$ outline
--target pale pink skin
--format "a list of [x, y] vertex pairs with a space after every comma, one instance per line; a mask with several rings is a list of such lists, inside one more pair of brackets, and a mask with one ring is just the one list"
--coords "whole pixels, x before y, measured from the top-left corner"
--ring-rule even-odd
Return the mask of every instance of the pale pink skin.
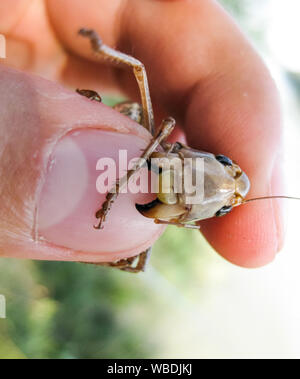
[[[157, 122], [165, 115], [174, 116], [184, 132], [189, 145], [195, 148], [226, 155], [238, 162], [251, 180], [250, 197], [283, 194], [280, 165], [281, 157], [282, 128], [279, 96], [271, 76], [260, 58], [232, 20], [214, 0], [114, 0], [89, 0], [88, 4], [81, 0], [49, 0], [30, 2], [26, 0], [0, 1], [0, 33], [6, 34], [8, 45], [8, 58], [3, 64], [57, 80], [72, 87], [96, 89], [103, 93], [108, 88], [125, 92], [132, 98], [138, 99], [136, 83], [127, 71], [120, 72], [103, 66], [91, 52], [89, 43], [75, 34], [80, 27], [90, 27], [96, 29], [107, 44], [118, 47], [125, 52], [132, 53], [146, 65]], [[117, 131], [116, 140], [125, 144], [132, 153], [137, 152], [135, 143], [138, 136], [146, 144], [150, 136], [139, 126], [102, 105], [92, 103], [76, 94], [48, 81], [18, 72], [8, 71], [2, 67], [0, 73], [0, 192], [1, 196], [0, 219], [0, 255], [13, 257], [64, 260], [113, 260], [127, 251], [126, 255], [136, 254], [156, 240], [162, 229], [143, 218], [134, 209], [133, 198], [116, 203], [106, 228], [97, 235], [92, 229], [93, 215], [101, 196], [96, 196], [92, 171], [97, 154], [106, 153], [107, 146], [99, 130], [99, 150], [92, 159], [89, 152], [97, 137], [89, 139], [89, 130], [80, 144], [88, 174], [81, 173], [77, 190], [67, 202], [58, 196], [69, 194], [54, 179], [52, 187], [49, 181], [58, 176], [59, 171], [47, 172], [49, 156], [60, 139], [74, 129], [104, 129]], [[276, 200], [252, 203], [236, 209], [224, 218], [207, 220], [201, 223], [202, 232], [214, 248], [229, 261], [245, 267], [259, 267], [272, 261], [283, 244], [284, 229], [281, 203]], [[39, 202], [39, 193], [46, 174], [47, 180], [39, 211], [39, 221], [35, 217]], [[50, 205], [56, 202], [65, 202], [65, 209], [58, 212]], [[48, 226], [43, 222], [54, 222], [56, 217], [57, 225]], [[63, 159], [61, 168], [67, 169], [67, 161]], [[125, 232], [124, 220], [128, 232], [124, 238], [121, 233]], [[38, 235], [48, 239], [48, 243], [39, 239]], [[85, 187], [86, 180], [90, 180], [91, 186]], [[74, 176], [69, 182], [74, 188]]]
[[104, 229], [96, 231], [93, 226], [97, 221], [94, 214], [103, 201], [105, 195], [100, 195], [96, 189], [96, 180], [99, 174], [96, 170], [97, 160], [102, 157], [112, 157], [118, 162], [118, 149], [128, 149], [128, 158], [138, 157], [152, 137], [147, 131], [124, 116], [120, 115], [104, 105], [89, 100], [58, 85], [44, 79], [2, 67], [0, 73], [0, 83], [8, 92], [0, 91], [0, 113], [5, 115], [5, 128], [1, 128], [1, 168], [5, 171], [0, 184], [2, 204], [0, 209], [1, 235], [0, 239], [1, 253], [5, 256], [51, 260], [79, 260], [96, 262], [111, 261], [138, 254], [150, 246], [165, 229], [139, 214], [135, 207], [135, 203], [146, 203], [153, 199], [155, 195], [143, 194], [122, 194], [110, 213]]

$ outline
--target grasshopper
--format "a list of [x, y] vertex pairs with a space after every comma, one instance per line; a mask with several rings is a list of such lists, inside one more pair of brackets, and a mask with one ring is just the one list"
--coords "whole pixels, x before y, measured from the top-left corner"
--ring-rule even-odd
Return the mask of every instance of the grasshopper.
[[[146, 71], [144, 65], [138, 60], [130, 56], [106, 46], [94, 30], [86, 29], [81, 29], [78, 34], [89, 39], [93, 50], [99, 57], [113, 63], [128, 66], [133, 70], [140, 91], [141, 105], [133, 102], [125, 102], [118, 104], [114, 107], [116, 110], [138, 122], [152, 134], [153, 139], [143, 153], [140, 162], [123, 177], [118, 180], [113, 189], [108, 192], [105, 201], [96, 213], [96, 217], [99, 221], [95, 228], [102, 229], [106, 218], [113, 203], [116, 199], [121, 189], [136, 172], [143, 167], [144, 163], [155, 157], [161, 157], [169, 161], [175, 157], [181, 159], [183, 172], [185, 168], [185, 157], [194, 160], [201, 157], [204, 161], [204, 197], [200, 204], [188, 204], [186, 200], [187, 196], [186, 192], [174, 193], [172, 179], [176, 173], [173, 168], [165, 171], [158, 171], [162, 181], [165, 176], [171, 178], [169, 188], [161, 187], [155, 200], [147, 204], [136, 204], [136, 209], [144, 216], [153, 219], [155, 223], [197, 229], [201, 228], [195, 222], [213, 217], [220, 217], [226, 215], [235, 207], [250, 201], [273, 198], [288, 198], [284, 196], [274, 196], [245, 200], [250, 188], [250, 182], [247, 176], [238, 165], [229, 158], [223, 155], [218, 155], [193, 149], [178, 142], [173, 144], [166, 142], [167, 137], [171, 134], [175, 126], [175, 120], [170, 117], [163, 120], [157, 132], [155, 132], [155, 124]], [[151, 248], [134, 257], [115, 262], [99, 264], [121, 269], [130, 272], [137, 272], [144, 271], [151, 252]], [[89, 90], [76, 90], [82, 95], [100, 102], [101, 98], [96, 92]], [[192, 176], [197, 175], [197, 169], [193, 165]]]

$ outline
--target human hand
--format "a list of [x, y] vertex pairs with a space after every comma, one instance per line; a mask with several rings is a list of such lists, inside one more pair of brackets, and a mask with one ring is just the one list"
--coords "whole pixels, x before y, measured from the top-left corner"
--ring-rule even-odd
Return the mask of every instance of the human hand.
[[[57, 80], [71, 86], [103, 91], [112, 88], [124, 91], [133, 98], [137, 98], [136, 84], [128, 72], [107, 68], [92, 55], [89, 43], [75, 34], [80, 27], [94, 28], [107, 44], [133, 55], [144, 63], [148, 73], [151, 93], [157, 120], [166, 115], [174, 116], [185, 133], [189, 146], [211, 152], [224, 154], [237, 161], [250, 178], [252, 186], [250, 196], [281, 194], [279, 158], [281, 138], [281, 118], [277, 90], [264, 64], [227, 14], [212, 0], [195, 1], [141, 0], [107, 2], [102, 0], [91, 0], [87, 3], [79, 0], [55, 0], [28, 2], [21, 0], [14, 3], [7, 1], [0, 4], [0, 31], [8, 40], [7, 64]], [[0, 211], [0, 250], [2, 255], [40, 259], [106, 261], [137, 254], [154, 242], [163, 229], [137, 213], [134, 207], [136, 196], [123, 194], [113, 208], [103, 231], [94, 231], [91, 226], [94, 221], [94, 212], [102, 201], [95, 188], [96, 175], [95, 162], [102, 156], [117, 156], [119, 147], [127, 148], [132, 156], [139, 154], [139, 150], [146, 145], [150, 137], [142, 128], [100, 104], [91, 102], [51, 82], [2, 67], [0, 85], [0, 161], [2, 205]], [[207, 220], [201, 223], [203, 233], [216, 250], [231, 262], [248, 267], [256, 267], [270, 262], [282, 245], [283, 229], [280, 205], [276, 199], [263, 202], [253, 203], [236, 209], [224, 218]], [[68, 136], [55, 145], [66, 133], [77, 128], [81, 130], [79, 135]], [[39, 192], [46, 171], [46, 182], [40, 199]], [[48, 162], [54, 154], [55, 161], [51, 171]], [[116, 131], [110, 135], [102, 130]]]

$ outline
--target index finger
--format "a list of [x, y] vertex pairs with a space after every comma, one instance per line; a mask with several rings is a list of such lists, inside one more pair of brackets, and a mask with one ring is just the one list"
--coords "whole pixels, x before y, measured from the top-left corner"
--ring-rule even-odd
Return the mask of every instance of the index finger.
[[[91, 57], [87, 47], [81, 40], [74, 38], [76, 30], [81, 26], [94, 27], [108, 44], [117, 45], [119, 49], [133, 55], [144, 63], [148, 72], [151, 91], [155, 105], [162, 106], [170, 115], [175, 116], [186, 132], [189, 144], [193, 147], [208, 151], [227, 155], [239, 163], [251, 180], [252, 188], [250, 196], [280, 194], [281, 183], [278, 161], [281, 139], [281, 119], [278, 95], [275, 85], [263, 62], [229, 16], [216, 2], [211, 0], [193, 1], [183, 1], [133, 0], [129, 2], [118, 1], [109, 6], [103, 1], [92, 0], [82, 13], [82, 2], [66, 0], [59, 3], [49, 0], [48, 7], [51, 20], [59, 36], [69, 48], [81, 55]], [[260, 266], [272, 260], [282, 243], [283, 228], [280, 206], [276, 200], [271, 200], [241, 207], [222, 219], [214, 219], [203, 222], [202, 229], [209, 241], [224, 257], [237, 264], [249, 267]], [[122, 76], [124, 87], [132, 85]], [[63, 15], [68, 11], [69, 19], [67, 25]]]

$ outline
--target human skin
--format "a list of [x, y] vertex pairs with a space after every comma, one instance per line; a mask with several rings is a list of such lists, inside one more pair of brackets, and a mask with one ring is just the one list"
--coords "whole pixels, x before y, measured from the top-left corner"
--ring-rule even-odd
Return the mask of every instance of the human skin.
[[[0, 189], [2, 204], [0, 210], [0, 255], [5, 256], [38, 259], [88, 261], [108, 261], [137, 254], [154, 242], [164, 229], [138, 214], [134, 207], [136, 200], [147, 202], [152, 195], [122, 195], [114, 205], [104, 229], [100, 232], [93, 230], [94, 213], [103, 198], [95, 191], [95, 162], [102, 156], [117, 156], [120, 147], [128, 149], [130, 155], [135, 156], [149, 142], [150, 136], [142, 127], [101, 104], [92, 102], [56, 83], [37, 77], [34, 73], [69, 86], [105, 91], [109, 88], [125, 93], [134, 99], [138, 99], [137, 85], [128, 71], [105, 67], [91, 52], [89, 43], [75, 34], [80, 27], [94, 28], [107, 44], [133, 55], [146, 65], [157, 122], [167, 115], [173, 116], [181, 127], [190, 147], [226, 155], [236, 161], [249, 176], [251, 183], [250, 197], [282, 194], [280, 160], [282, 126], [278, 92], [272, 79], [263, 62], [226, 12], [213, 0], [117, 0], [109, 2], [102, 0], [91, 0], [87, 3], [79, 0], [17, 0], [7, 1], [0, 2], [0, 32], [7, 37], [8, 58], [0, 68]], [[273, 260], [283, 243], [283, 221], [281, 205], [277, 199], [250, 203], [235, 209], [224, 218], [201, 221], [201, 230], [212, 246], [226, 259], [241, 266], [256, 267], [264, 265]], [[7, 66], [16, 67], [22, 71], [15, 71]]]

